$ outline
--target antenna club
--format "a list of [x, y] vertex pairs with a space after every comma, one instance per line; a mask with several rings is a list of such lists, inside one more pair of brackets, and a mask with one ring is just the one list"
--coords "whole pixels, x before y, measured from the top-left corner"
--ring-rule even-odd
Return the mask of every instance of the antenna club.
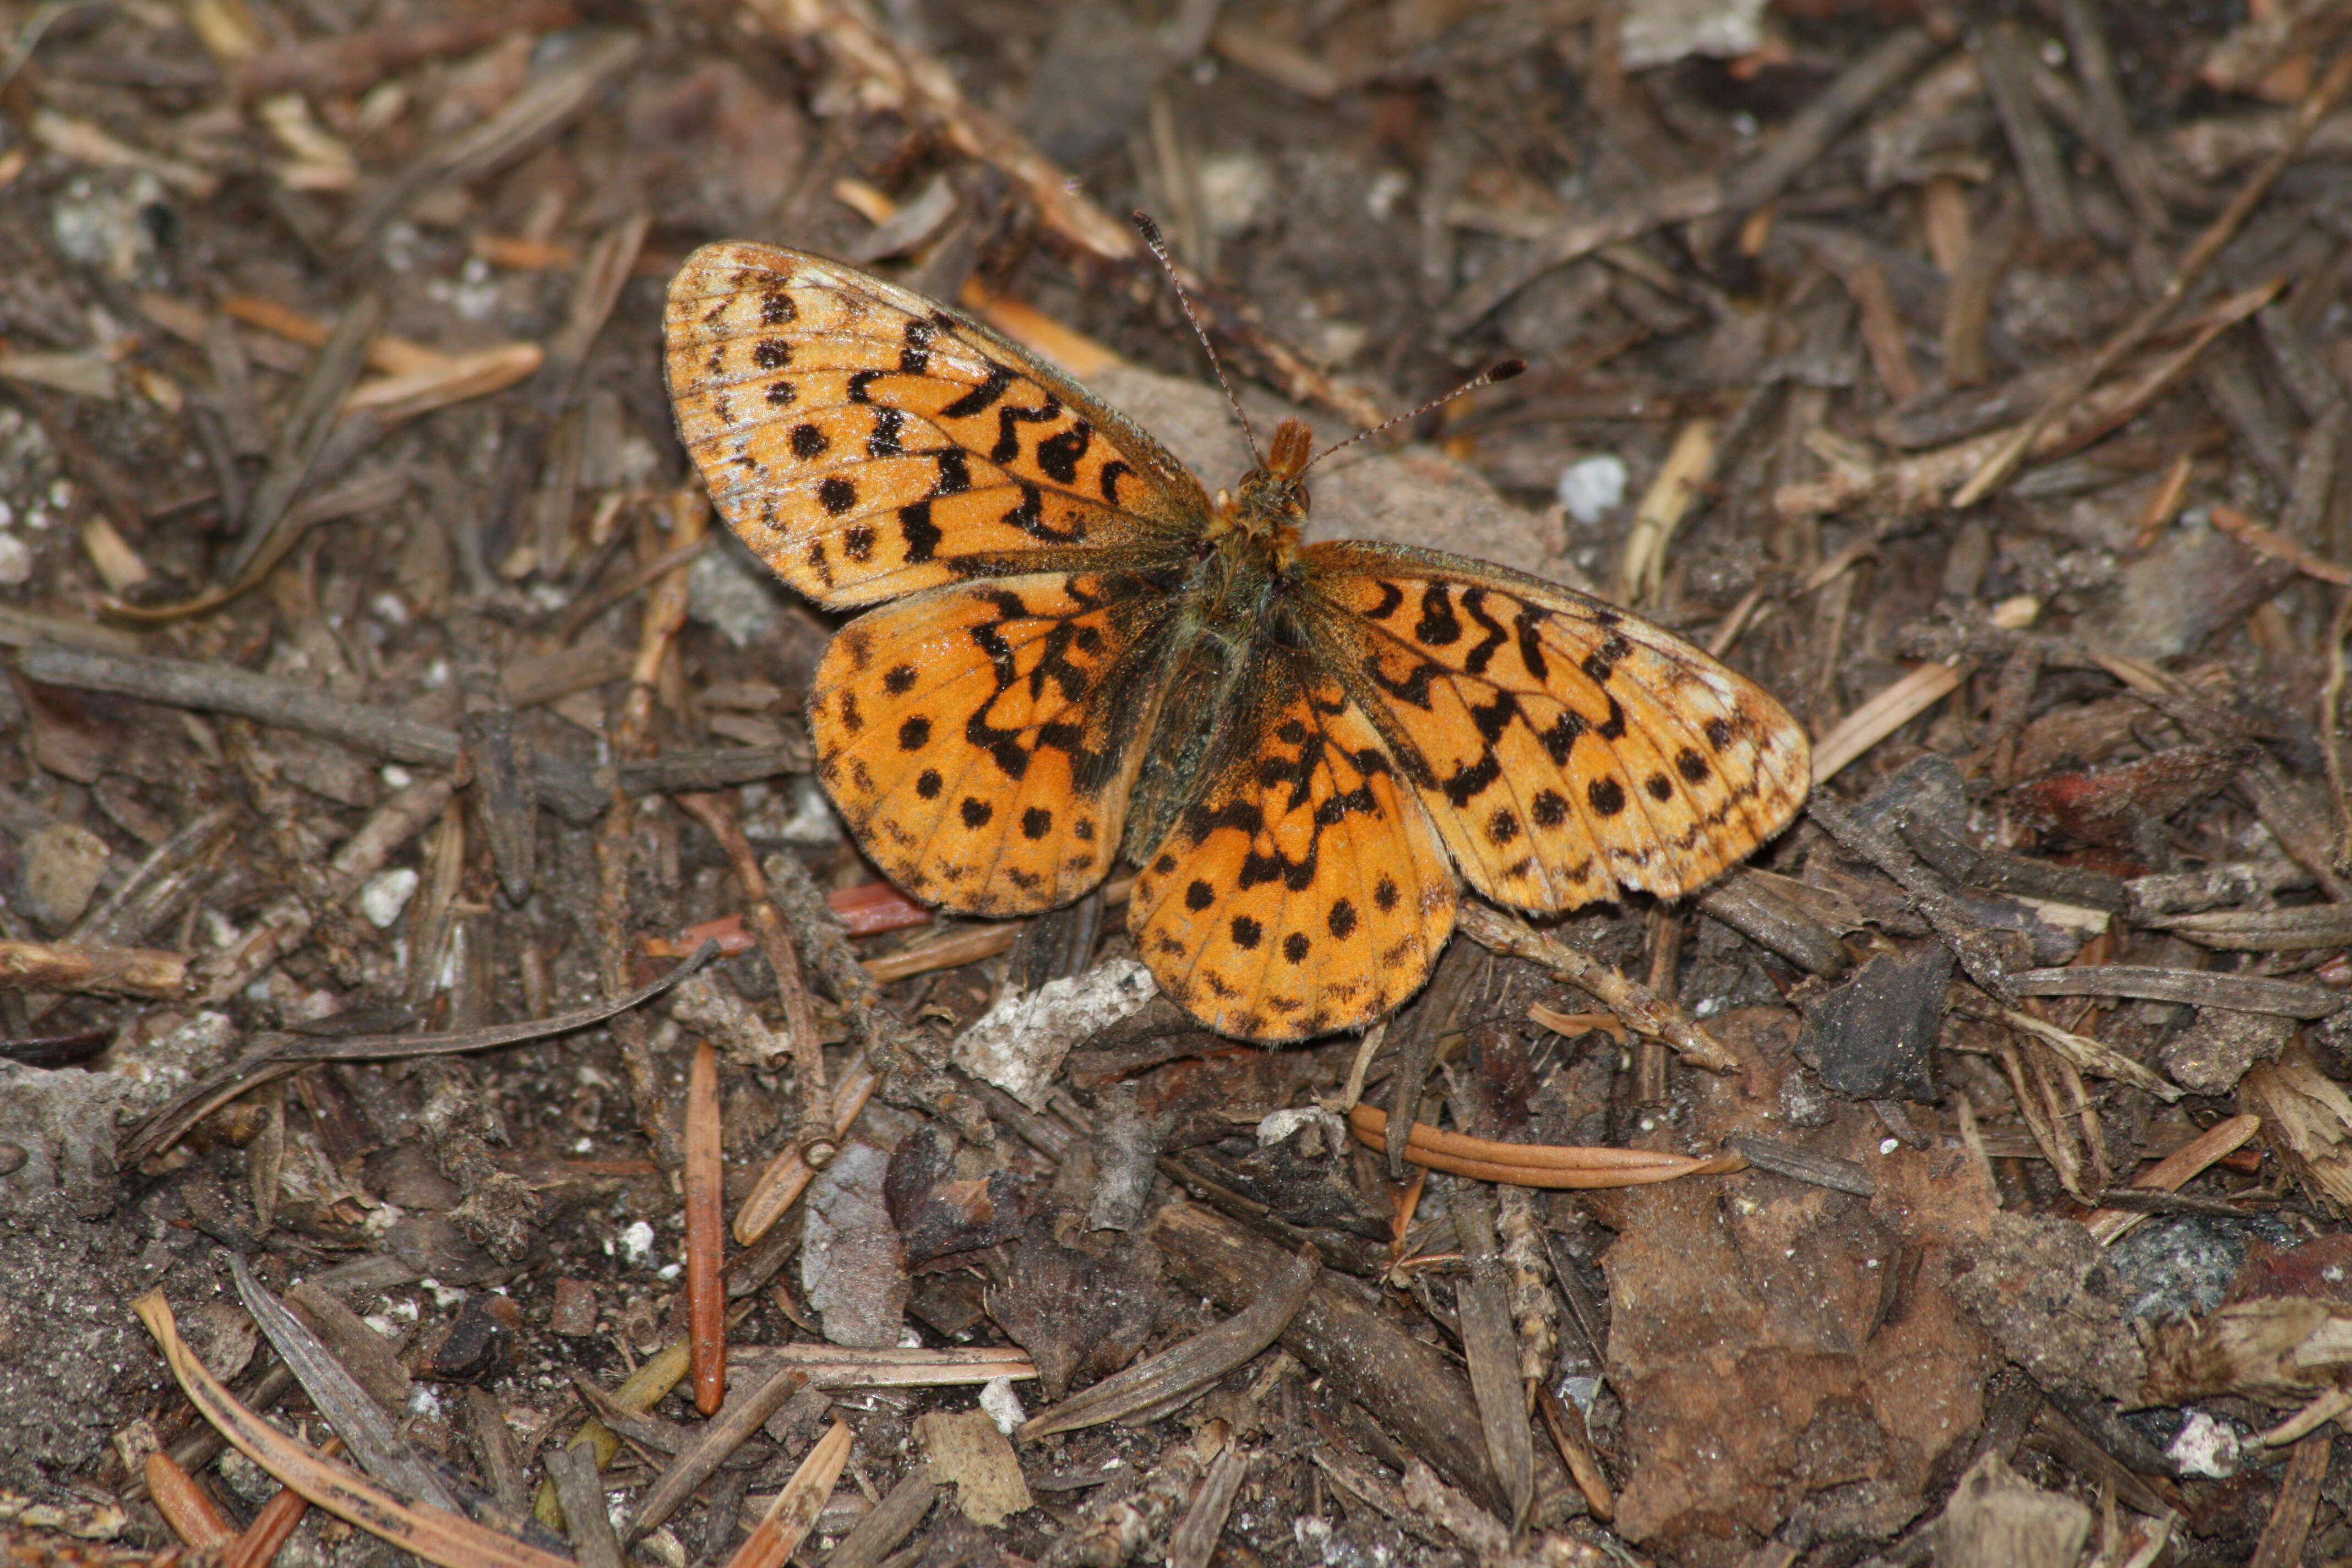
[[1156, 222], [1147, 214], [1139, 210], [1130, 212], [1130, 221], [1149, 247], [1155, 254], [1163, 258], [1167, 255], [1164, 238]]
[[1512, 358], [1499, 362], [1486, 372], [1484, 379], [1490, 384], [1506, 382], [1516, 378], [1525, 373], [1528, 368], [1525, 359]]

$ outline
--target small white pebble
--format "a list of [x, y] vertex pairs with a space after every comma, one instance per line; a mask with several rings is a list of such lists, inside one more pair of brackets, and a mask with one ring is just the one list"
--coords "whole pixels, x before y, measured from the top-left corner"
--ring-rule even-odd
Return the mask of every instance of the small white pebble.
[[1008, 1436], [1026, 1420], [1026, 1414], [1009, 1377], [999, 1376], [983, 1384], [978, 1399], [980, 1408], [988, 1415], [1003, 1432]]
[[364, 917], [380, 930], [387, 930], [399, 920], [420, 883], [419, 872], [412, 868], [396, 868], [379, 872], [363, 885], [359, 895], [360, 909]]
[[414, 775], [404, 767], [395, 763], [383, 766], [379, 772], [379, 779], [388, 788], [397, 790], [406, 788], [414, 780]]
[[1581, 525], [1591, 526], [1622, 503], [1630, 479], [1624, 462], [1614, 454], [1603, 453], [1584, 458], [1564, 468], [1557, 482], [1558, 497], [1571, 517]]
[[25, 584], [32, 574], [34, 561], [31, 549], [22, 539], [12, 533], [0, 533], [0, 585], [16, 586]]
[[641, 1266], [650, 1261], [655, 1247], [655, 1233], [649, 1223], [639, 1219], [623, 1230], [618, 1238], [624, 1258], [630, 1264]]
[[2237, 1432], [2203, 1411], [2191, 1408], [2178, 1434], [2165, 1451], [2166, 1457], [2174, 1460], [2184, 1475], [2202, 1476], [2217, 1479], [2227, 1479], [2238, 1473], [2242, 1460], [2242, 1445]]
[[682, 1265], [678, 1263], [669, 1263], [655, 1272], [657, 1278], [666, 1280], [676, 1279], [682, 1272]]
[[1320, 1113], [1315, 1107], [1284, 1109], [1268, 1113], [1255, 1128], [1256, 1141], [1260, 1147], [1270, 1147], [1286, 1142], [1307, 1123], [1316, 1120]]
[[1900, 1146], [1899, 1139], [1889, 1137], [1882, 1140], [1879, 1145], [1879, 1152], [1884, 1156], [1893, 1154]]

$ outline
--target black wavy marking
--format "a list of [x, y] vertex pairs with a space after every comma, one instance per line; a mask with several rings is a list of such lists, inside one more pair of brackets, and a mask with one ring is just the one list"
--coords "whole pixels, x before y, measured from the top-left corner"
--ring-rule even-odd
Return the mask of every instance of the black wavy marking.
[[[1221, 829], [1237, 829], [1250, 840], [1235, 881], [1240, 891], [1277, 881], [1292, 893], [1307, 891], [1317, 881], [1323, 833], [1354, 815], [1377, 816], [1381, 807], [1371, 787], [1374, 775], [1393, 773], [1386, 757], [1375, 748], [1357, 752], [1334, 745], [1320, 725], [1308, 731], [1293, 720], [1276, 731], [1299, 747], [1295, 757], [1261, 756], [1247, 775], [1256, 794], [1238, 794], [1218, 804], [1195, 803], [1181, 817], [1181, 829], [1195, 847]], [[1266, 836], [1269, 804], [1276, 819], [1310, 807], [1313, 829], [1306, 853], [1295, 861], [1280, 850], [1260, 848], [1257, 842]], [[1318, 697], [1301, 681], [1301, 695], [1309, 711], [1328, 718], [1344, 711], [1349, 705], [1344, 691], [1330, 699]], [[1341, 758], [1356, 765], [1361, 775], [1353, 789], [1338, 789], [1335, 763]], [[1331, 794], [1314, 803], [1314, 781], [1318, 769], [1333, 772]], [[1223, 775], [1230, 778], [1247, 763], [1238, 763]]]
[[1059, 484], [1072, 484], [1076, 480], [1078, 465], [1090, 446], [1095, 428], [1087, 421], [1079, 418], [1066, 428], [1039, 442], [1034, 454], [1039, 468]]
[[1043, 511], [1041, 489], [1034, 484], [1024, 481], [1019, 486], [1022, 500], [1003, 515], [1001, 521], [1040, 541], [1055, 543], [1076, 543], [1083, 541], [1085, 534], [1082, 518], [1067, 531], [1056, 530], [1045, 521]]
[[990, 454], [991, 460], [1000, 465], [1011, 464], [1020, 457], [1022, 447], [1018, 426], [1024, 423], [1043, 423], [1059, 419], [1064, 410], [1057, 398], [1049, 394], [1042, 406], [1034, 409], [1013, 406], [998, 407], [999, 434]]
[[1486, 590], [1472, 586], [1463, 593], [1460, 603], [1461, 612], [1478, 626], [1481, 633], [1480, 638], [1464, 657], [1462, 668], [1475, 676], [1483, 676], [1494, 654], [1507, 640], [1506, 629], [1486, 610]]
[[960, 419], [976, 416], [993, 405], [1013, 384], [1018, 375], [1011, 368], [990, 361], [988, 371], [982, 381], [958, 398], [940, 410], [940, 417]]
[[[1030, 610], [1017, 593], [1004, 589], [982, 589], [979, 595], [997, 611], [997, 619], [971, 627], [969, 636], [990, 662], [996, 689], [967, 717], [964, 739], [987, 752], [1007, 779], [1020, 780], [1036, 750], [1051, 748], [1070, 755], [1074, 776], [1083, 781], [1095, 775], [1103, 758], [1086, 747], [1082, 725], [1065, 720], [1048, 720], [1038, 726], [1034, 742], [1024, 750], [1020, 731], [998, 728], [988, 720], [997, 700], [1025, 679], [1033, 700], [1043, 696], [1049, 682], [1066, 704], [1077, 704], [1095, 688], [1095, 674], [1068, 657], [1073, 647], [1088, 654], [1102, 647], [1100, 632], [1076, 623], [1110, 601], [1114, 594], [1088, 592], [1078, 578], [1066, 579], [1065, 587], [1077, 608], [1046, 617]], [[1017, 652], [1002, 630], [1014, 621], [1043, 619], [1054, 622], [1043, 639], [1036, 665], [1024, 677], [1019, 668]]]

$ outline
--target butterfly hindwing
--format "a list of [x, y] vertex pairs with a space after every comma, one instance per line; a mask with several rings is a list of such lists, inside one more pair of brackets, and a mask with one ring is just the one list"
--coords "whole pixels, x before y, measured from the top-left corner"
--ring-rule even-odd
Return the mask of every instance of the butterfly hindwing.
[[671, 283], [666, 317], [667, 370], [682, 436], [720, 513], [758, 556], [803, 595], [829, 608], [861, 605], [971, 577], [1160, 560], [1199, 531], [1209, 506], [1196, 480], [1143, 431], [1072, 381], [964, 315], [861, 272], [800, 252], [749, 243], [719, 243], [698, 249]]
[[1361, 1026], [1381, 1016], [1419, 987], [1453, 929], [1455, 884], [1421, 805], [1391, 764], [1377, 731], [1339, 682], [1294, 652], [1266, 649], [1196, 794], [1136, 880], [1130, 900], [1129, 928], [1162, 988], [1202, 1022], [1225, 1033], [1276, 1042]]
[[868, 612], [839, 632], [819, 663], [809, 710], [820, 775], [877, 866], [905, 890], [953, 910], [992, 915], [1027, 914], [1064, 902], [1099, 883], [1118, 850], [1131, 784], [1160, 683], [1159, 643], [1173, 605], [1141, 579], [1091, 573], [1011, 577], [935, 589]]
[[1809, 784], [1810, 754], [1802, 729], [1762, 689], [1670, 634], [1595, 599], [1481, 561], [1349, 541], [1307, 547], [1318, 646], [1366, 700], [1463, 874], [1484, 895], [1523, 910], [1561, 910], [1635, 888], [1668, 899], [1696, 890], [1778, 832], [1801, 806]]

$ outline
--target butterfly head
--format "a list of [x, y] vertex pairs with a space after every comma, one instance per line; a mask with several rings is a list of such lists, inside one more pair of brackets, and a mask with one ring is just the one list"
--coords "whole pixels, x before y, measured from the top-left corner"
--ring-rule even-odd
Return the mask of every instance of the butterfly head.
[[1220, 531], [1269, 546], [1280, 566], [1295, 553], [1310, 498], [1302, 477], [1311, 459], [1312, 432], [1303, 421], [1289, 417], [1278, 426], [1265, 460], [1244, 476], [1235, 491], [1218, 495]]

